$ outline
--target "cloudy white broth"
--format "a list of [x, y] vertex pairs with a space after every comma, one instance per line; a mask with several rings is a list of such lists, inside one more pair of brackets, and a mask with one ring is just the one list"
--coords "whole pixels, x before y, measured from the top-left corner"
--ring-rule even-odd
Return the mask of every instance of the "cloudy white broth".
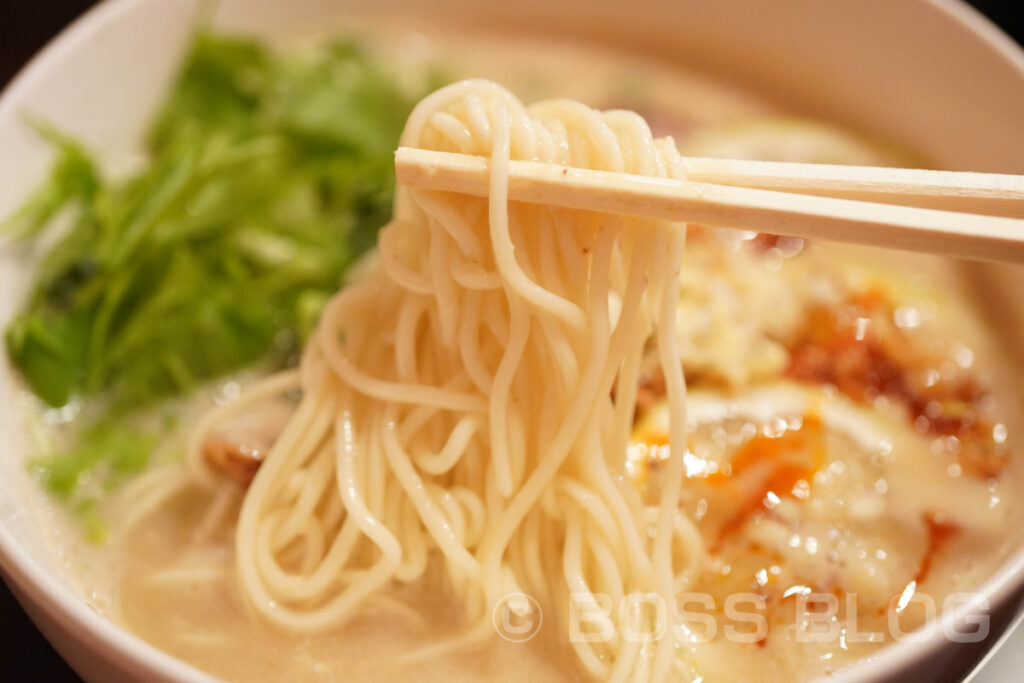
[[[195, 340], [218, 346], [218, 354], [174, 354], [139, 371], [144, 390], [132, 388], [131, 363], [152, 309], [181, 293], [143, 291], [145, 306], [125, 296], [91, 308], [82, 343], [89, 352], [52, 352], [80, 380], [64, 387], [33, 359], [51, 351], [33, 333], [68, 310], [74, 310], [118, 249], [99, 250], [72, 268], [56, 256], [8, 338], [14, 365], [26, 375], [25, 428], [36, 438], [27, 466], [41, 478], [38, 510], [80, 591], [100, 612], [157, 647], [225, 680], [803, 680], [834, 673], [901, 638], [975, 590], [1020, 543], [1019, 411], [1009, 365], [950, 261], [692, 224], [637, 239], [625, 221], [581, 228], [584, 214], [547, 213], [510, 202], [503, 215], [481, 200], [399, 194], [390, 220], [393, 148], [414, 103], [444, 83], [491, 78], [526, 103], [560, 99], [522, 112], [569, 128], [594, 109], [635, 111], [651, 127], [647, 138], [635, 117], [592, 114], [617, 136], [628, 166], [648, 149], [672, 159], [658, 139], [670, 135], [681, 154], [891, 166], [923, 163], [895, 147], [826, 122], [795, 116], [768, 100], [686, 69], [579, 46], [468, 37], [392, 34], [383, 46], [304, 46], [280, 57], [249, 44], [206, 43], [205, 71], [182, 80], [167, 106], [187, 114], [154, 123], [154, 167], [167, 166], [105, 195], [81, 182], [96, 223], [132, 216], [120, 239], [174, 243], [173, 229], [197, 236], [165, 261], [212, 292], [227, 280], [281, 307], [265, 318], [243, 307], [223, 328], [206, 323], [224, 311], [189, 301], [160, 309], [161, 316], [196, 316]], [[515, 159], [519, 104], [493, 85], [453, 86], [416, 138], [414, 113], [402, 141], [442, 149], [446, 139], [475, 152], [478, 139], [510, 127]], [[573, 414], [589, 358], [622, 347], [579, 439], [502, 551], [494, 589], [486, 573], [492, 535], [545, 461], [540, 454]], [[428, 400], [454, 401], [416, 422], [417, 402], [386, 400], [372, 371], [355, 379], [312, 351], [330, 333], [351, 364], [386, 368], [391, 382], [437, 380]], [[524, 335], [521, 363], [533, 374], [508, 375], [508, 408], [475, 408], [502, 384], [518, 309], [535, 325]], [[528, 275], [553, 295], [521, 294], [502, 267], [496, 223], [504, 215], [510, 246]], [[392, 545], [366, 542], [381, 527], [397, 540], [397, 565], [371, 592], [355, 595], [382, 571]], [[310, 176], [269, 205], [259, 197], [284, 182], [276, 174], [313, 164]], [[202, 78], [236, 88], [194, 119]], [[361, 498], [381, 521], [350, 532], [345, 518]], [[532, 427], [526, 396], [567, 408]], [[406, 494], [397, 445], [408, 451], [422, 495]], [[506, 435], [509, 472], [492, 471], [490, 442]], [[467, 253], [472, 272], [432, 245], [449, 238]], [[347, 480], [341, 445], [349, 426], [358, 433]], [[352, 558], [321, 577], [337, 547], [350, 543]], [[542, 241], [562, 220], [580, 242]], [[560, 347], [574, 304], [586, 325]], [[584, 134], [566, 133], [564, 148], [596, 149]], [[608, 291], [595, 314], [586, 304], [601, 279]], [[285, 238], [278, 226], [311, 225], [308, 236]], [[634, 307], [644, 326], [613, 332]], [[634, 520], [636, 544], [609, 528]], [[224, 219], [218, 201], [253, 207]], [[452, 366], [443, 349], [456, 348], [470, 361]], [[469, 342], [461, 320], [480, 321]]]

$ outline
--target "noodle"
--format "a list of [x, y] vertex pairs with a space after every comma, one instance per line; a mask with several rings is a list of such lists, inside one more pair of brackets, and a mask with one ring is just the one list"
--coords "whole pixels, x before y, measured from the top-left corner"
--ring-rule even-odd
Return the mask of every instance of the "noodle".
[[[658, 594], [671, 609], [677, 586], [707, 558], [698, 531], [677, 506], [686, 436], [685, 386], [675, 340], [678, 275], [686, 234], [681, 228], [650, 221], [508, 202], [508, 161], [519, 158], [663, 177], [683, 173], [672, 139], [654, 139], [642, 118], [626, 112], [599, 112], [563, 99], [525, 107], [498, 85], [475, 79], [449, 86], [423, 100], [408, 119], [403, 145], [491, 157], [490, 197], [483, 199], [438, 192], [399, 190], [394, 221], [380, 232], [378, 263], [365, 278], [341, 291], [327, 306], [298, 371], [267, 380], [247, 397], [208, 416], [190, 441], [189, 466], [196, 481], [212, 481], [200, 455], [201, 443], [216, 425], [259, 402], [301, 387], [302, 398], [244, 497], [236, 530], [236, 571], [242, 594], [264, 618], [290, 631], [308, 633], [337, 628], [388, 587], [428, 580], [428, 567], [436, 566], [465, 609], [465, 629], [419, 654], [435, 655], [493, 638], [491, 611], [504, 597], [522, 592], [537, 599], [567, 637], [570, 606], [603, 593], [618, 601], [631, 593]], [[648, 501], [623, 475], [644, 345], [653, 338], [665, 376], [671, 413], [670, 456], [659, 496]], [[572, 644], [585, 670], [611, 680], [662, 680], [689, 667], [679, 664], [672, 635], [640, 643], [621, 637], [618, 609], [601, 617], [612, 638]], [[647, 624], [653, 634], [666, 624]]]

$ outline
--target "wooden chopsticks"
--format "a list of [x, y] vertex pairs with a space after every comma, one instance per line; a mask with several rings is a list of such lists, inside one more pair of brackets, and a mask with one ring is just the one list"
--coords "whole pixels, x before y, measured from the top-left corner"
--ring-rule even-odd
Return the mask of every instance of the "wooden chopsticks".
[[[512, 161], [509, 166], [509, 200], [611, 213], [885, 247], [966, 258], [1024, 263], [1024, 177], [1011, 175], [827, 165], [686, 158], [686, 180], [680, 181], [575, 168], [547, 163]], [[399, 147], [395, 160], [397, 179], [400, 185], [479, 196], [489, 195], [489, 160], [483, 157]]]
[[1024, 218], [1024, 176], [967, 172], [957, 172], [911, 169], [698, 158], [685, 158], [686, 179], [698, 182], [769, 190], [943, 210], [1018, 218]]

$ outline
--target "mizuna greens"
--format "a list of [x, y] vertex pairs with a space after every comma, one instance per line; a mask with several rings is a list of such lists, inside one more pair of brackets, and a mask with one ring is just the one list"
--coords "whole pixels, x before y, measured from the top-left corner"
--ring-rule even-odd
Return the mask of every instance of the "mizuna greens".
[[410, 106], [437, 82], [425, 77], [421, 88], [405, 88], [355, 43], [338, 42], [312, 53], [280, 56], [256, 42], [204, 32], [197, 35], [179, 76], [148, 136], [148, 165], [124, 179], [106, 180], [81, 144], [42, 123], [35, 126], [56, 148], [52, 173], [2, 230], [17, 240], [35, 240], [66, 216], [72, 223], [42, 258], [29, 301], [5, 332], [9, 355], [34, 393], [51, 406], [61, 406], [76, 398], [91, 399], [104, 408], [79, 428], [70, 448], [41, 458], [34, 465], [52, 491], [81, 507], [90, 505], [96, 493], [78, 501], [82, 480], [102, 478], [102, 491], [144, 466], [154, 436], [123, 425], [125, 416], [167, 398], [184, 395], [215, 378], [257, 363], [286, 364], [314, 325], [323, 302], [338, 287], [347, 268], [375, 243], [377, 230], [389, 219], [393, 192], [393, 153]]

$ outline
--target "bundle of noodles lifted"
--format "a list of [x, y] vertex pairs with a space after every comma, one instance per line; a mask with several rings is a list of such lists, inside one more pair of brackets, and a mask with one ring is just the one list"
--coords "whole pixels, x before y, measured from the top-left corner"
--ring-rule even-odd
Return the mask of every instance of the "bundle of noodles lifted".
[[[569, 607], [583, 595], [659, 594], [669, 606], [679, 584], [705, 554], [700, 534], [678, 505], [685, 437], [685, 388], [676, 336], [679, 269], [685, 242], [684, 226], [507, 201], [507, 161], [534, 160], [659, 177], [680, 177], [680, 158], [671, 138], [655, 139], [641, 116], [625, 111], [598, 112], [574, 101], [554, 100], [527, 106], [490, 81], [470, 80], [447, 87], [424, 99], [409, 117], [402, 145], [490, 157], [490, 195], [486, 199], [438, 192], [399, 190], [394, 219], [380, 234], [378, 258], [359, 279], [330, 300], [298, 369], [264, 380], [239, 400], [208, 415], [190, 441], [189, 474], [213, 487], [235, 486], [212, 471], [201, 447], [227, 420], [291, 392], [302, 395], [246, 491], [236, 530], [236, 573], [241, 592], [263, 618], [291, 632], [312, 633], [335, 629], [364, 609], [393, 603], [401, 585], [441, 581], [464, 609], [464, 624], [415, 657], [479, 646], [495, 636], [493, 607], [505, 600], [516, 614], [531, 608], [524, 595], [533, 597], [567, 642]], [[645, 346], [653, 340], [665, 378], [671, 414], [671, 457], [664, 463], [659, 491], [639, 493], [624, 472]], [[673, 638], [621, 639], [616, 609], [593, 627], [612, 637], [572, 643], [582, 667], [599, 678], [665, 680], [678, 665]], [[641, 622], [659, 618], [646, 612], [632, 615]]]

